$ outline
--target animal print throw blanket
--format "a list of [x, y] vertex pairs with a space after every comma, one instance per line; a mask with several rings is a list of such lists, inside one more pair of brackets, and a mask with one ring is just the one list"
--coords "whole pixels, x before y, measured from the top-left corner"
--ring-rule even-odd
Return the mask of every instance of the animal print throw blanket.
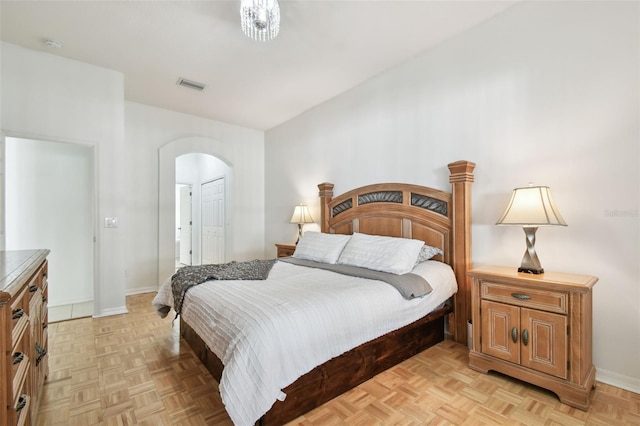
[[171, 277], [173, 300], [176, 317], [180, 314], [185, 295], [190, 288], [210, 280], [265, 280], [277, 259], [269, 259], [267, 260], [254, 260], [242, 262], [233, 261], [229, 263], [221, 264], [211, 264], [195, 266], [187, 266], [180, 269]]

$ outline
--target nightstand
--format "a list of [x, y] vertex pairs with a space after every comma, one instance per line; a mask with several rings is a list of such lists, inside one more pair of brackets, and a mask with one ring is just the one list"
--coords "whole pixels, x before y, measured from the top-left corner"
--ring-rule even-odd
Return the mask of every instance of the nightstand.
[[549, 390], [557, 394], [562, 403], [584, 410], [588, 409], [590, 392], [594, 383], [596, 370], [592, 362], [592, 288], [598, 280], [595, 276], [547, 272], [539, 275], [519, 273], [515, 267], [490, 266], [471, 270], [467, 273], [472, 279], [472, 317], [473, 337], [472, 348], [469, 354], [469, 365], [472, 369], [485, 373], [492, 370], [517, 378]]
[[277, 256], [278, 258], [292, 256], [295, 250], [296, 246], [295, 244], [275, 244], [277, 248]]

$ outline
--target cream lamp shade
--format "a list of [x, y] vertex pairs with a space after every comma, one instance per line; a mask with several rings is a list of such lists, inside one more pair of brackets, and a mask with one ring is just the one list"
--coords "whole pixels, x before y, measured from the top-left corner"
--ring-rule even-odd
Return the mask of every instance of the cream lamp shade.
[[530, 187], [514, 188], [509, 204], [496, 225], [511, 225], [522, 226], [525, 233], [527, 246], [519, 272], [538, 274], [544, 273], [535, 250], [535, 234], [539, 226], [568, 226], [559, 212], [551, 195], [550, 188], [545, 186], [534, 186], [530, 183]]
[[302, 228], [303, 224], [310, 223], [314, 223], [314, 222], [310, 214], [309, 209], [307, 205], [301, 205], [303, 204], [295, 206], [293, 214], [291, 218], [290, 223], [294, 223], [298, 225], [298, 238], [295, 244], [297, 244], [302, 235]]

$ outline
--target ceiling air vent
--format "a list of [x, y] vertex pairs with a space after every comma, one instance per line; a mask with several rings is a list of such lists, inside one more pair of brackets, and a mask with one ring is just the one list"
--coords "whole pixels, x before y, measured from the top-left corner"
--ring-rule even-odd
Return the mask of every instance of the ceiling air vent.
[[200, 91], [203, 91], [206, 86], [205, 84], [186, 79], [180, 77], [177, 82], [177, 84], [186, 87]]

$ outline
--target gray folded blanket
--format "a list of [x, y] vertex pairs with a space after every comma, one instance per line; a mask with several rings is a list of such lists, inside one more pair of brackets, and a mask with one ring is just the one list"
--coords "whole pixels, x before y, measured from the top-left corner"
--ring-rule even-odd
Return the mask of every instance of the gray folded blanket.
[[212, 264], [193, 266], [187, 266], [179, 269], [171, 278], [173, 299], [176, 316], [180, 314], [185, 295], [189, 289], [204, 282], [211, 280], [265, 280], [276, 261], [275, 259], [270, 259], [266, 260], [254, 260], [242, 262], [233, 262], [222, 264]]
[[340, 264], [330, 264], [322, 263], [290, 257], [287, 257], [278, 259], [281, 261], [307, 267], [319, 268], [346, 275], [375, 280], [382, 281], [394, 287], [406, 299], [411, 299], [424, 296], [432, 292], [432, 288], [428, 281], [422, 277], [416, 274], [410, 273], [400, 275], [377, 271], [364, 268]]

